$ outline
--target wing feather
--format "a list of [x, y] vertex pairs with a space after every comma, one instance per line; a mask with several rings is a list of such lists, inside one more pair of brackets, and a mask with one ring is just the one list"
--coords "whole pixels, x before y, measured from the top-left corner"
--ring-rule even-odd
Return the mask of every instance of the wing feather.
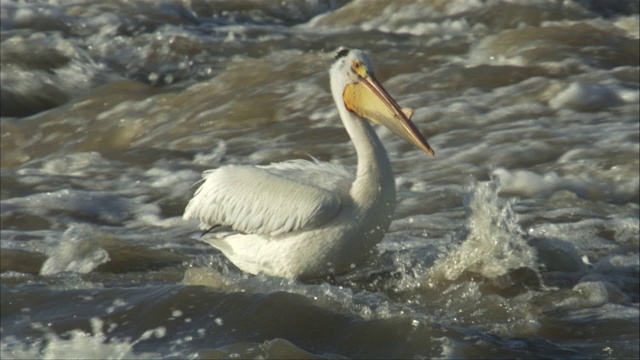
[[[335, 217], [341, 211], [344, 189], [325, 180], [330, 176], [325, 172], [330, 169], [312, 170], [318, 176], [319, 172], [325, 171], [324, 181], [320, 181], [320, 186], [310, 185], [311, 178], [295, 177], [301, 174], [308, 174], [309, 168], [316, 168], [317, 164], [310, 162], [282, 165], [286, 163], [260, 167], [246, 166], [226, 166], [203, 173], [204, 181], [187, 206], [183, 218], [188, 219], [194, 218], [200, 220], [202, 229], [215, 225], [224, 225], [245, 233], [266, 234], [276, 235], [294, 231], [309, 229], [323, 225]], [[305, 172], [304, 165], [309, 167]], [[340, 179], [342, 174], [335, 177]]]
[[291, 179], [295, 179], [295, 181], [324, 189], [334, 193], [338, 193], [342, 196], [348, 196], [349, 191], [352, 183], [355, 179], [355, 174], [351, 169], [342, 165], [320, 162], [314, 158], [313, 161], [299, 160], [293, 160], [257, 167], [266, 170], [273, 174], [282, 176]]

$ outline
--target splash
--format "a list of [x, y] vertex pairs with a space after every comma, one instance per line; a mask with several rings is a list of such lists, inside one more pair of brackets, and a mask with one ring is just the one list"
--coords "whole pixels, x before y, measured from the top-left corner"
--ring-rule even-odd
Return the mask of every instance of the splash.
[[430, 285], [442, 281], [452, 281], [458, 279], [463, 273], [468, 272], [479, 274], [486, 278], [493, 279], [520, 268], [537, 269], [535, 250], [526, 243], [523, 230], [518, 226], [516, 214], [512, 210], [512, 201], [507, 201], [498, 197], [499, 187], [493, 182], [485, 182], [472, 185], [467, 188], [469, 195], [466, 201], [466, 207], [469, 214], [467, 226], [468, 231], [466, 239], [456, 249], [437, 260], [434, 265], [426, 274], [426, 278]]
[[103, 248], [99, 247], [99, 243], [96, 239], [96, 232], [86, 225], [72, 225], [63, 234], [59, 244], [53, 251], [43, 264], [39, 274], [44, 275], [51, 275], [66, 271], [80, 273], [88, 273], [92, 271], [100, 265], [109, 261], [109, 254]]
[[31, 359], [35, 358], [48, 359], [143, 359], [159, 358], [159, 354], [145, 353], [136, 353], [132, 350], [135, 345], [152, 337], [161, 338], [165, 336], [166, 329], [162, 327], [146, 331], [137, 340], [110, 338], [103, 330], [104, 322], [98, 318], [91, 318], [90, 323], [92, 330], [90, 334], [77, 328], [70, 331], [65, 338], [62, 338], [49, 329], [40, 324], [34, 324], [34, 329], [44, 330], [44, 338], [30, 344], [11, 336], [0, 341], [0, 358]]

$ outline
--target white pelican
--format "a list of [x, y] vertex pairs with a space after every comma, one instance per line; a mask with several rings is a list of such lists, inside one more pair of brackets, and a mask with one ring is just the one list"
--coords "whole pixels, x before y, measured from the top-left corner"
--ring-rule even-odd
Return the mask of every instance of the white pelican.
[[204, 182], [187, 205], [183, 219], [199, 219], [203, 230], [220, 225], [229, 227], [239, 233], [222, 238], [207, 237], [203, 240], [220, 250], [240, 269], [251, 274], [263, 273], [268, 275], [289, 278], [314, 278], [346, 272], [366, 260], [371, 249], [380, 242], [392, 219], [396, 202], [395, 183], [389, 158], [373, 128], [367, 120], [384, 125], [398, 135], [434, 157], [434, 151], [411, 121], [412, 109], [402, 109], [375, 78], [371, 62], [367, 54], [361, 50], [338, 48], [330, 73], [331, 90], [344, 126], [354, 144], [358, 161], [356, 173], [343, 166], [315, 161], [295, 160], [263, 166], [228, 165], [203, 173]]

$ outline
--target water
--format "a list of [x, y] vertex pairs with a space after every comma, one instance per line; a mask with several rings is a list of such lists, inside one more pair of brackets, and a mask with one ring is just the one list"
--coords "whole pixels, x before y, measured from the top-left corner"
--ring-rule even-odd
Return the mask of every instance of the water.
[[[634, 1], [265, 1], [2, 1], [1, 284], [1, 358], [223, 358], [227, 357], [298, 358], [638, 358], [639, 312], [639, 8]], [[355, 166], [354, 151], [340, 123], [329, 92], [328, 70], [333, 50], [342, 45], [369, 51], [379, 78], [401, 105], [417, 109], [413, 118], [438, 154], [433, 160], [385, 129], [377, 129], [394, 163], [399, 204], [390, 230], [365, 264], [334, 278], [303, 282], [243, 274], [214, 249], [199, 241], [197, 226], [180, 218], [203, 170], [226, 164], [260, 164], [312, 156], [325, 161]]]

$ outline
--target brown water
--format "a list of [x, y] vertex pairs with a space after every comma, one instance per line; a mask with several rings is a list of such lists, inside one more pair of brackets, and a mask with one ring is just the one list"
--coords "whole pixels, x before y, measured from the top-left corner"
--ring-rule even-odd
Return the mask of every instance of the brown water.
[[[638, 358], [639, 314], [639, 9], [634, 1], [232, 1], [1, 1], [1, 185], [1, 292], [0, 349], [2, 358], [224, 358], [228, 357], [297, 358]], [[338, 45], [368, 50], [379, 78], [402, 106], [416, 108], [414, 119], [438, 154], [433, 160], [384, 129], [378, 129], [395, 169], [399, 205], [390, 230], [366, 263], [347, 274], [309, 282], [245, 275], [214, 249], [199, 241], [196, 224], [180, 219], [202, 171], [226, 164], [262, 164], [311, 156], [326, 161], [355, 166], [354, 150], [340, 122], [329, 92], [328, 68]]]

